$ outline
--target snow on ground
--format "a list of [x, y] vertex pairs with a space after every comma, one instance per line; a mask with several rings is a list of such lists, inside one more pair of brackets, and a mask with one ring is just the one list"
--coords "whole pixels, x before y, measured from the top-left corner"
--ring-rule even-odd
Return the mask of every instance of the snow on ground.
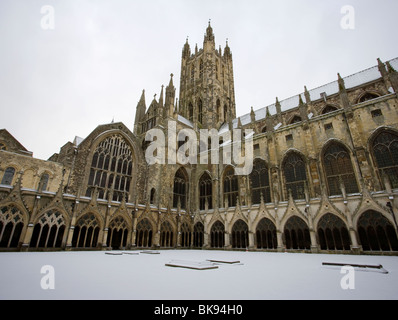
[[[28, 252], [0, 253], [0, 299], [95, 299], [170, 300], [216, 300], [319, 299], [398, 299], [398, 257], [378, 256], [331, 255], [313, 254], [219, 251], [189, 250], [164, 250], [160, 254], [116, 255], [107, 255], [104, 251], [90, 252]], [[330, 262], [364, 264], [381, 264], [390, 273], [384, 274], [373, 271], [364, 271], [356, 270], [354, 281], [355, 289], [342, 290], [341, 281], [345, 275], [341, 273], [341, 268], [322, 266], [322, 262]], [[164, 265], [172, 260], [180, 260], [201, 262], [208, 259], [221, 260], [239, 260], [242, 264], [220, 265], [218, 269], [198, 270], [168, 267]], [[48, 272], [41, 273], [41, 268], [45, 265], [53, 266], [55, 289], [41, 289], [42, 278], [50, 276]]]

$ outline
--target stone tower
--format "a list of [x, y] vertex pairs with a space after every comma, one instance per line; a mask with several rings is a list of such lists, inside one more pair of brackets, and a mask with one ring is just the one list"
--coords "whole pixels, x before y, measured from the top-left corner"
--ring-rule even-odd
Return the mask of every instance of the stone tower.
[[198, 128], [218, 128], [230, 119], [234, 119], [236, 116], [232, 54], [227, 42], [222, 54], [221, 45], [217, 51], [215, 47], [215, 37], [209, 21], [204, 38], [203, 49], [198, 50], [197, 44], [192, 55], [190, 46], [187, 39], [182, 51], [180, 86], [179, 113], [186, 118], [193, 122], [194, 126]]

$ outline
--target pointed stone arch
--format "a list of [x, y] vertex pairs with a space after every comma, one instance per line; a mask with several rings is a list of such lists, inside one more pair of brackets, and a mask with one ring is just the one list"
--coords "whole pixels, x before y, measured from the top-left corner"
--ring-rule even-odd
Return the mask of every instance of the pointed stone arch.
[[99, 242], [101, 231], [103, 228], [102, 219], [98, 213], [89, 212], [84, 214], [80, 215], [75, 224], [73, 233], [72, 242], [72, 247], [79, 248], [95, 248], [99, 245], [100, 241]]
[[284, 232], [283, 232], [286, 249], [303, 250], [309, 250], [311, 246], [311, 242], [309, 228], [307, 224], [303, 219], [296, 215], [292, 215], [286, 222], [284, 226]]
[[198, 248], [202, 248], [204, 244], [204, 224], [201, 222], [199, 221], [195, 223], [193, 230], [193, 247]]
[[0, 248], [18, 248], [23, 241], [23, 235], [26, 229], [27, 224], [28, 220], [28, 215], [23, 208], [22, 208], [17, 204], [12, 202], [0, 206]]
[[317, 222], [316, 226], [318, 241], [321, 250], [331, 250], [333, 251], [350, 250], [351, 244], [350, 236], [346, 222], [342, 218], [335, 214], [329, 212], [322, 215]]
[[136, 231], [136, 240], [135, 238], [136, 244], [135, 242], [136, 247], [141, 248], [151, 248], [153, 244], [154, 229], [154, 225], [151, 223], [150, 219], [144, 217], [144, 218], [140, 220], [137, 224]]
[[380, 127], [369, 137], [368, 143], [374, 165], [381, 187], [385, 186], [385, 181], [387, 178], [392, 189], [398, 188], [398, 131], [392, 128], [386, 127]]
[[249, 229], [247, 223], [241, 219], [237, 219], [232, 226], [231, 231], [231, 242], [232, 248], [236, 248], [239, 249], [244, 248], [248, 248], [249, 246]]
[[224, 170], [222, 176], [223, 204], [224, 206], [226, 202], [228, 203], [228, 207], [235, 207], [237, 204], [237, 200], [239, 197], [240, 192], [239, 189], [239, 180], [237, 175], [235, 175], [235, 170], [233, 166], [227, 166]]
[[63, 212], [58, 208], [51, 207], [53, 208], [48, 208], [42, 213], [38, 215], [35, 222], [32, 236], [30, 242], [30, 248], [43, 248], [47, 249], [58, 248], [63, 248], [67, 235], [66, 228], [69, 224], [69, 220], [65, 212]]
[[163, 221], [160, 227], [160, 247], [166, 248], [170, 248], [175, 246], [177, 233], [176, 235], [175, 229], [171, 223], [167, 220]]
[[224, 248], [225, 242], [225, 225], [219, 220], [217, 220], [211, 225], [210, 230], [210, 246], [213, 248]]
[[255, 238], [255, 242], [257, 249], [277, 249], [277, 231], [276, 226], [273, 221], [268, 218], [264, 217], [257, 223], [256, 227]]
[[339, 110], [339, 107], [335, 105], [330, 104], [326, 104], [322, 109], [320, 113], [322, 115], [323, 115]]
[[199, 210], [203, 210], [208, 209], [213, 209], [213, 184], [211, 176], [208, 171], [206, 171], [200, 176], [198, 185], [199, 189]]
[[285, 154], [281, 163], [284, 180], [285, 193], [287, 199], [290, 189], [292, 194], [293, 199], [305, 199], [305, 185], [308, 181], [307, 164], [306, 157], [302, 153], [297, 150], [289, 149]]
[[398, 245], [397, 230], [393, 223], [392, 224], [389, 218], [388, 218], [380, 212], [373, 210], [367, 210], [360, 215], [357, 223], [357, 227], [359, 238], [360, 243], [363, 251], [387, 251], [398, 251]]
[[113, 249], [121, 249], [126, 247], [128, 242], [129, 224], [125, 218], [122, 214], [113, 215], [108, 227], [107, 246]]
[[259, 158], [255, 158], [253, 162], [253, 169], [249, 176], [251, 195], [251, 204], [260, 204], [261, 196], [262, 195], [264, 202], [267, 203], [271, 202], [271, 195], [269, 173], [269, 169], [267, 164], [265, 160]]
[[173, 208], [177, 208], [180, 203], [181, 209], [187, 209], [188, 202], [189, 186], [189, 177], [187, 172], [185, 168], [183, 167], [179, 167], [175, 173], [174, 175], [173, 186]]
[[358, 182], [354, 168], [351, 150], [341, 142], [335, 139], [330, 139], [323, 147], [321, 153], [322, 164], [324, 171], [328, 192], [330, 196], [343, 194], [341, 188], [344, 187], [346, 193], [355, 193], [359, 192]]

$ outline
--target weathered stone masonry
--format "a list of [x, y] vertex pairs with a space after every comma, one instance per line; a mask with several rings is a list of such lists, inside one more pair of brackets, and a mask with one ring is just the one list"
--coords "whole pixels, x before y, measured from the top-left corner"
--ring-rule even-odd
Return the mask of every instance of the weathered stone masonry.
[[[147, 109], [144, 91], [137, 106], [133, 132], [124, 123], [112, 123], [98, 126], [84, 139], [79, 138], [67, 143], [47, 161], [36, 159], [6, 129], [0, 130], [0, 250], [75, 250], [153, 248], [213, 248], [281, 251], [396, 254], [398, 250], [397, 228], [398, 210], [398, 98], [398, 58], [384, 63], [378, 59], [376, 66], [347, 77], [338, 76], [336, 81], [302, 93], [258, 110], [248, 109], [249, 113], [237, 118], [236, 113], [232, 53], [227, 43], [223, 51], [215, 48], [215, 36], [209, 23], [204, 37], [203, 48], [192, 51], [187, 40], [182, 49], [180, 92], [177, 100], [172, 74], [168, 86], [162, 87], [159, 99], [154, 98]], [[167, 138], [168, 121], [177, 121], [177, 132], [187, 127], [196, 131], [214, 128], [220, 133], [220, 146], [228, 144], [221, 135], [232, 128], [254, 129], [254, 170], [249, 176], [235, 176], [233, 165], [215, 164], [157, 164], [149, 166], [145, 160], [146, 132], [154, 127], [162, 130]]]

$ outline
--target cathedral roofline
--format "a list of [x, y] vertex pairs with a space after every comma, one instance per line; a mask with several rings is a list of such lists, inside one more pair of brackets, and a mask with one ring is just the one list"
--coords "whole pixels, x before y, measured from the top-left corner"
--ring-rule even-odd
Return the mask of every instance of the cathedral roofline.
[[[379, 70], [379, 66], [377, 65], [342, 78], [343, 81], [347, 90], [381, 79], [382, 75]], [[315, 102], [324, 98], [320, 94], [326, 94], [326, 96], [331, 96], [339, 93], [339, 79], [329, 83], [315, 88], [308, 91], [311, 102]], [[300, 98], [304, 101], [306, 101], [306, 91], [297, 95], [279, 101], [282, 113], [283, 112], [297, 108], [299, 105]], [[256, 121], [262, 120], [266, 118], [266, 110], [268, 109], [272, 115], [277, 114], [276, 102], [272, 104], [254, 111]], [[240, 117], [243, 126], [247, 124], [251, 121], [250, 112], [241, 116]], [[389, 64], [393, 69], [397, 70], [398, 66], [398, 57], [386, 62], [387, 67]], [[233, 120], [237, 123], [237, 118]]]

